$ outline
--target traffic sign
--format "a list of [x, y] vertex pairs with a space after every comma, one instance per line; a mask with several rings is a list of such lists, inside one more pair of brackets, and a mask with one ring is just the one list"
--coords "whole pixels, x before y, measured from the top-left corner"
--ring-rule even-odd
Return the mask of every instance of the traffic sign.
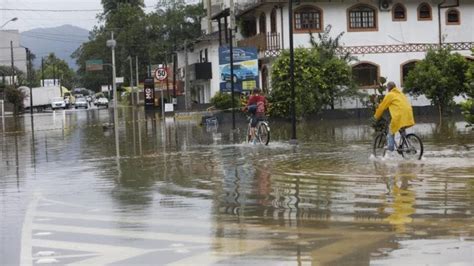
[[164, 81], [167, 77], [168, 76], [167, 69], [165, 67], [161, 66], [159, 67], [155, 70], [155, 78], [160, 81]]

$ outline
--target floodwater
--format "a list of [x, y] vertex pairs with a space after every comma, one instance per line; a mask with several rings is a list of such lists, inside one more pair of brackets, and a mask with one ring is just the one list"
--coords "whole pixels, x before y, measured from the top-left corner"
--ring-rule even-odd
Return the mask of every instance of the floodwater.
[[[72, 264], [95, 265], [226, 265], [230, 264], [297, 265], [474, 265], [474, 130], [466, 129], [463, 121], [447, 121], [440, 126], [433, 122], [421, 120], [412, 130], [421, 136], [425, 145], [425, 155], [422, 161], [407, 161], [397, 156], [388, 159], [374, 158], [371, 154], [372, 129], [366, 125], [366, 120], [347, 120], [308, 122], [297, 125], [298, 146], [289, 145], [290, 123], [271, 123], [272, 139], [269, 146], [243, 144], [243, 134], [230, 134], [230, 125], [200, 126], [199, 119], [183, 117], [161, 121], [157, 115], [124, 108], [119, 111], [118, 144], [117, 150], [114, 128], [108, 125], [111, 115], [108, 110], [61, 111], [7, 119], [0, 140], [0, 265], [59, 265]], [[246, 124], [236, 124], [244, 132]]]

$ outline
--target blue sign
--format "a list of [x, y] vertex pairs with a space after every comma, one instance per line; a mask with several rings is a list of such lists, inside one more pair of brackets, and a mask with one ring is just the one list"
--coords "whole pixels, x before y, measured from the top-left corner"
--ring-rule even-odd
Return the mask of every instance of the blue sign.
[[234, 92], [250, 91], [258, 86], [258, 66], [257, 49], [248, 47], [237, 47], [233, 48], [233, 77], [231, 77], [230, 60], [230, 51], [229, 47], [219, 47], [220, 87], [220, 92], [231, 92], [231, 79], [234, 79]]

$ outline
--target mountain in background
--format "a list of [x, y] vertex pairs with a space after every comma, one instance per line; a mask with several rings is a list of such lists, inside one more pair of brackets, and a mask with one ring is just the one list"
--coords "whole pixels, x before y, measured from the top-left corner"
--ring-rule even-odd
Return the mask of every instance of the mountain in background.
[[62, 25], [62, 26], [51, 28], [39, 28], [26, 31], [21, 33], [21, 45], [28, 48], [36, 55], [36, 59], [33, 62], [33, 66], [37, 68], [41, 66], [41, 58], [48, 56], [49, 53], [54, 53], [59, 58], [65, 60], [72, 69], [77, 70], [77, 66], [74, 59], [71, 58], [71, 54], [83, 43], [88, 41], [89, 31], [85, 29], [70, 25]]

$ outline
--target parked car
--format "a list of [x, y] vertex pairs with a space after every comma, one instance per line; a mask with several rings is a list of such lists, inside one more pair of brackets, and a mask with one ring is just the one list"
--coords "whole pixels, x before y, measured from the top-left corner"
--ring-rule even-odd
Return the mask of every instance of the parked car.
[[107, 108], [108, 108], [109, 104], [109, 102], [107, 98], [103, 97], [99, 98], [98, 97], [96, 104], [97, 107], [104, 106]]
[[75, 104], [75, 109], [77, 109], [81, 107], [86, 108], [84, 109], [88, 109], [88, 103], [86, 99], [82, 97], [81, 98], [77, 98]]
[[[236, 82], [244, 80], [251, 80], [255, 79], [255, 76], [251, 69], [241, 65], [234, 65], [233, 74], [234, 82]], [[221, 76], [221, 80], [224, 81], [229, 81], [230, 79], [230, 65], [227, 65], [222, 68]]]
[[59, 109], [66, 109], [66, 104], [63, 98], [61, 97], [55, 97], [50, 100], [51, 108], [52, 110]]

